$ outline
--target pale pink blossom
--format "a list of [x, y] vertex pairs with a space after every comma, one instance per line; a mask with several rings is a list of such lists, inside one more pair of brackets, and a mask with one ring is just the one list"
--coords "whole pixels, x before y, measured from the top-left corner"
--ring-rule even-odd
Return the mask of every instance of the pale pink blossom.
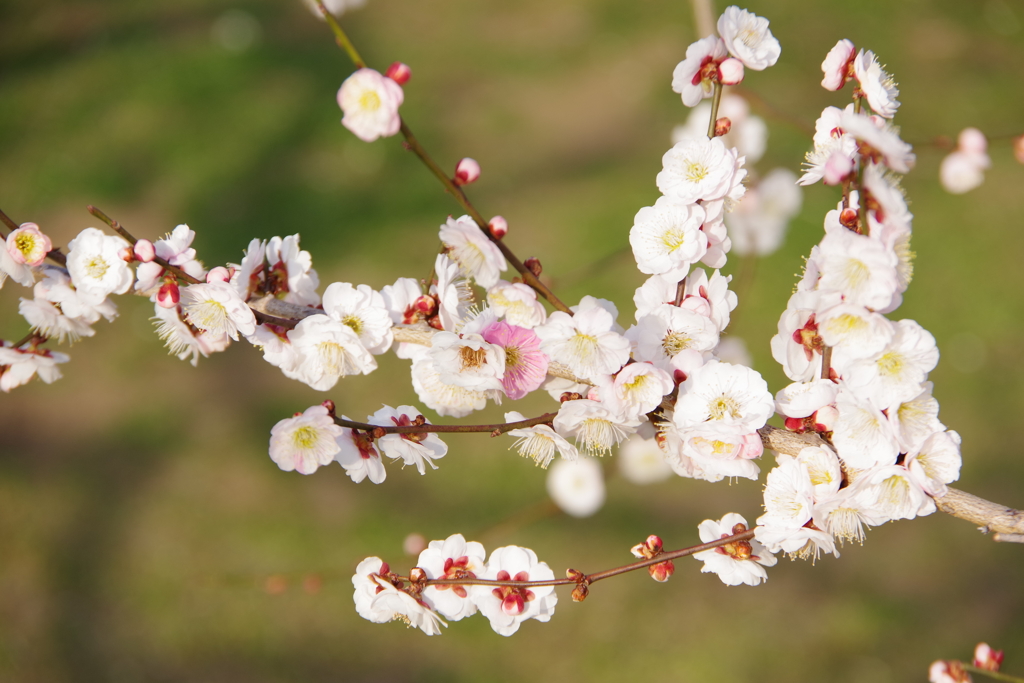
[[531, 330], [502, 322], [495, 322], [483, 329], [482, 334], [484, 340], [504, 349], [505, 366], [501, 382], [505, 393], [509, 398], [516, 400], [539, 388], [546, 379], [549, 359], [541, 350], [541, 339]]
[[336, 440], [343, 435], [343, 428], [335, 424], [326, 407], [318, 405], [309, 408], [304, 412], [278, 422], [271, 430], [270, 449], [270, 458], [284, 471], [297, 471], [302, 474], [310, 474], [333, 461], [340, 448]]
[[873, 52], [861, 50], [853, 61], [854, 73], [868, 104], [875, 113], [887, 119], [893, 118], [900, 104], [896, 98], [900, 93], [891, 75], [882, 68]]
[[356, 71], [345, 80], [337, 94], [337, 101], [344, 114], [342, 124], [362, 140], [371, 142], [382, 136], [391, 136], [399, 131], [401, 121], [398, 110], [404, 99], [404, 92], [399, 84], [376, 71], [368, 68], [363, 68]]
[[824, 76], [821, 84], [823, 88], [832, 91], [836, 91], [842, 88], [849, 77], [849, 72], [856, 54], [854, 44], [846, 39], [842, 39], [830, 50], [821, 66]]
[[775, 64], [781, 53], [781, 47], [768, 28], [768, 20], [736, 6], [731, 6], [726, 9], [717, 22], [718, 31], [726, 45], [730, 54], [739, 59], [746, 67], [756, 71], [760, 71]]
[[9, 233], [6, 240], [6, 250], [15, 263], [31, 267], [40, 266], [44, 261], [47, 254], [52, 248], [52, 243], [49, 237], [43, 234], [36, 223], [23, 223], [16, 229]]
[[681, 94], [684, 105], [691, 107], [695, 106], [704, 98], [711, 96], [714, 82], [718, 79], [718, 64], [728, 56], [725, 44], [719, 37], [710, 36], [692, 43], [687, 49], [685, 59], [676, 66], [673, 72], [672, 90]]
[[[492, 628], [500, 635], [509, 636], [515, 633], [524, 621], [530, 619], [546, 622], [550, 620], [557, 602], [557, 597], [552, 586], [521, 588], [506, 586], [496, 587], [478, 584], [470, 589], [470, 596], [481, 612], [490, 622]], [[534, 551], [516, 546], [505, 546], [492, 551], [483, 574], [480, 578], [507, 581], [540, 581], [554, 579], [554, 574], [546, 563], [539, 561]]]

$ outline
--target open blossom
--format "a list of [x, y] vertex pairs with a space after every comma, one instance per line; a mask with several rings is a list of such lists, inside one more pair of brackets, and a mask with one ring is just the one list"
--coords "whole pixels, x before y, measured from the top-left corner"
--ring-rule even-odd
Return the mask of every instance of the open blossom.
[[155, 324], [158, 337], [164, 342], [170, 353], [182, 360], [190, 359], [193, 368], [197, 366], [199, 356], [207, 357], [211, 354], [225, 350], [230, 344], [230, 339], [225, 332], [210, 332], [198, 330], [184, 321], [180, 307], [166, 308], [157, 304], [154, 308], [154, 316], [150, 319]]
[[860, 398], [850, 391], [844, 389], [840, 391], [836, 404], [839, 413], [834, 427], [832, 440], [840, 457], [847, 466], [856, 469], [865, 469], [879, 465], [889, 465], [895, 463], [899, 452], [899, 446], [890, 423], [884, 414], [868, 400]]
[[393, 340], [391, 317], [386, 307], [382, 296], [367, 285], [355, 285], [340, 282], [329, 285], [323, 294], [323, 309], [329, 316], [351, 328], [356, 334], [365, 348], [372, 354], [377, 355], [384, 353], [390, 348]]
[[780, 459], [779, 465], [768, 473], [764, 493], [765, 514], [757, 520], [757, 525], [797, 528], [803, 527], [811, 519], [813, 502], [813, 486], [807, 464], [796, 458]]
[[[510, 430], [507, 434], [517, 439], [513, 446], [521, 456], [533, 459], [535, 464], [546, 469], [557, 453], [567, 460], [577, 460], [578, 452], [576, 448], [550, 426], [546, 424], [539, 424], [531, 427], [523, 427]], [[506, 422], [518, 422], [527, 419], [520, 413], [512, 411], [505, 414]]]
[[560, 509], [572, 516], [581, 518], [591, 516], [601, 508], [606, 497], [604, 479], [600, 464], [594, 458], [583, 457], [572, 461], [563, 459], [555, 462], [548, 472], [547, 479], [547, 489], [550, 496]]
[[730, 53], [741, 61], [746, 67], [756, 71], [760, 71], [776, 63], [781, 53], [781, 47], [768, 28], [768, 20], [736, 6], [729, 6], [718, 20], [717, 28]]
[[664, 195], [681, 204], [691, 204], [701, 200], [706, 202], [726, 198], [737, 200], [742, 197], [744, 190], [742, 182], [747, 172], [742, 167], [745, 160], [733, 150], [727, 149], [719, 138], [699, 140], [683, 140], [675, 145], [663, 155], [663, 170], [657, 174], [656, 182], [659, 189]]
[[442, 416], [449, 416], [459, 418], [464, 417], [477, 410], [481, 410], [486, 406], [489, 394], [494, 392], [478, 391], [443, 382], [431, 356], [423, 346], [409, 344], [423, 350], [418, 358], [414, 358], [411, 370], [412, 385], [422, 403]]
[[[778, 560], [757, 540], [735, 542], [713, 549], [696, 553], [692, 557], [705, 563], [701, 573], [716, 573], [725, 585], [737, 585], [744, 584], [755, 586], [768, 577], [764, 567], [774, 566]], [[729, 513], [720, 520], [704, 520], [698, 527], [701, 541], [705, 543], [725, 538], [746, 530], [746, 519], [735, 513]]]
[[[837, 167], [837, 162], [842, 161], [852, 169], [853, 160], [857, 150], [856, 140], [851, 136], [847, 135], [840, 124], [844, 111], [831, 106], [824, 109], [816, 122], [812, 151], [806, 153], [804, 173], [797, 182], [801, 185], [809, 185], [823, 179]], [[853, 112], [853, 105], [848, 105], [845, 111]], [[834, 184], [835, 178], [829, 178], [828, 182]]]
[[933, 336], [913, 320], [902, 320], [895, 324], [895, 333], [888, 345], [878, 355], [835, 366], [841, 373], [849, 388], [870, 399], [877, 407], [887, 407], [912, 399], [920, 393], [921, 384], [938, 362], [939, 353]]
[[508, 268], [504, 257], [498, 247], [486, 237], [470, 216], [466, 215], [456, 219], [449, 216], [446, 223], [440, 227], [440, 240], [448, 249], [449, 257], [458, 264], [465, 275], [474, 279], [481, 286], [487, 288], [496, 284], [500, 278], [500, 273]]
[[[191, 246], [196, 234], [184, 223], [175, 227], [173, 231], [154, 243], [155, 255], [165, 260], [170, 264], [179, 268], [188, 274], [200, 280], [205, 279], [206, 271], [201, 262], [196, 259], [196, 250]], [[135, 290], [148, 294], [160, 284], [164, 268], [154, 261], [138, 264], [136, 271], [137, 280], [135, 284]], [[259, 261], [262, 266], [262, 253]]]
[[312, 268], [312, 258], [310, 252], [300, 249], [298, 233], [283, 238], [276, 236], [268, 240], [266, 247], [266, 259], [270, 269], [266, 275], [268, 292], [290, 303], [307, 306], [316, 306], [321, 302], [317, 290], [319, 283], [317, 272]]
[[753, 432], [762, 427], [774, 412], [774, 400], [760, 374], [752, 369], [712, 360], [692, 374], [679, 387], [679, 394], [674, 415], [675, 424], [681, 429], [700, 427], [704, 429], [720, 430], [722, 434], [734, 433], [743, 434]]
[[270, 457], [284, 471], [297, 471], [303, 474], [310, 474], [333, 461], [340, 448], [336, 440], [343, 435], [343, 428], [335, 424], [326, 407], [318, 405], [309, 408], [303, 413], [278, 422], [271, 430], [270, 449]]
[[891, 340], [895, 332], [895, 325], [885, 317], [862, 306], [850, 303], [842, 303], [823, 310], [816, 318], [822, 341], [827, 345], [841, 350], [843, 356], [853, 359], [871, 357], [881, 353]]
[[949, 490], [946, 485], [958, 480], [962, 461], [960, 451], [960, 435], [953, 431], [937, 431], [929, 437], [916, 449], [908, 454], [905, 463], [912, 479], [927, 493], [932, 496], [942, 496]]
[[710, 318], [683, 307], [663, 303], [638, 321], [638, 325], [629, 329], [625, 337], [635, 344], [635, 359], [652, 363], [657, 367], [670, 372], [673, 368], [671, 361], [682, 354], [698, 356], [703, 352], [710, 351], [718, 344], [719, 338], [718, 332]]
[[902, 402], [896, 406], [888, 406], [887, 415], [895, 433], [902, 453], [909, 453], [918, 449], [927, 437], [937, 432], [946, 430], [943, 424], [938, 420], [939, 404], [932, 395], [933, 383], [924, 381], [921, 386], [921, 392], [912, 399]]
[[899, 286], [897, 270], [898, 261], [895, 253], [880, 242], [865, 235], [858, 235], [846, 229], [841, 228], [828, 231], [820, 243], [819, 258], [820, 277], [817, 288], [824, 292], [840, 292], [845, 302], [862, 306], [878, 311], [886, 311], [892, 303]]
[[643, 207], [636, 215], [630, 234], [630, 243], [640, 271], [644, 273], [663, 275], [666, 279], [678, 281], [685, 277], [690, 267], [702, 258], [707, 249], [707, 235], [700, 230], [705, 218], [705, 210], [698, 205], [676, 203], [665, 197], [660, 197], [653, 207]]
[[19, 312], [31, 326], [33, 330], [50, 338], [55, 338], [62, 342], [67, 339], [73, 342], [80, 338], [93, 336], [94, 332], [90, 326], [102, 317], [111, 322], [117, 315], [117, 308], [109, 298], [95, 305], [87, 296], [85, 300], [72, 285], [70, 277], [64, 269], [45, 265], [38, 268], [44, 277], [33, 287], [34, 299], [20, 299]]
[[0, 391], [7, 393], [12, 389], [27, 383], [34, 376], [38, 375], [41, 380], [48, 384], [60, 379], [62, 375], [56, 364], [68, 362], [69, 358], [66, 354], [42, 349], [26, 349], [12, 348], [11, 342], [1, 341], [0, 346]]
[[778, 413], [792, 418], [803, 418], [811, 416], [819, 409], [835, 402], [838, 392], [838, 386], [830, 380], [816, 379], [808, 382], [800, 382], [789, 385], [777, 393], [775, 399], [775, 405]]
[[[434, 433], [422, 433], [398, 434], [386, 434], [378, 440], [378, 445], [388, 457], [403, 460], [405, 465], [414, 465], [422, 476], [427, 464], [433, 469], [438, 469], [433, 460], [441, 458], [447, 453], [447, 445]], [[412, 406], [405, 405], [394, 408], [386, 405], [367, 418], [367, 423], [391, 427], [410, 427], [421, 415], [419, 410]], [[430, 423], [424, 420], [424, 425]]]
[[12, 259], [18, 264], [32, 267], [41, 265], [44, 261], [48, 252], [52, 249], [52, 243], [49, 237], [42, 233], [36, 223], [23, 223], [16, 229], [9, 233], [6, 240], [6, 250]]
[[497, 316], [504, 317], [507, 323], [520, 327], [531, 329], [543, 324], [546, 319], [546, 312], [542, 303], [538, 301], [536, 291], [522, 282], [510, 283], [501, 279], [487, 291], [487, 302]]
[[237, 341], [239, 333], [246, 336], [255, 333], [256, 320], [252, 310], [243, 302], [234, 288], [223, 282], [192, 284], [181, 291], [181, 306], [189, 323], [202, 330], [215, 334], [225, 334]]
[[854, 73], [871, 109], [878, 115], [888, 119], [893, 118], [900, 103], [896, 99], [899, 91], [891, 75], [882, 68], [873, 52], [861, 50], [853, 61]]
[[934, 501], [903, 465], [889, 465], [870, 469], [857, 478], [855, 484], [862, 489], [859, 495], [888, 520], [909, 519], [930, 514], [937, 510]]
[[[334, 458], [344, 469], [353, 482], [358, 483], [368, 478], [373, 484], [381, 484], [386, 478], [386, 471], [381, 454], [374, 444], [372, 436], [366, 432], [340, 427], [341, 433], [335, 438], [339, 449]], [[351, 419], [343, 414], [342, 419]]]
[[856, 54], [855, 46], [849, 39], [842, 39], [830, 50], [821, 66], [824, 76], [821, 84], [823, 88], [832, 91], [837, 91], [844, 86], [850, 75], [850, 69]]
[[866, 114], [858, 114], [849, 109], [844, 111], [840, 119], [840, 126], [844, 132], [860, 142], [860, 151], [862, 155], [869, 156], [877, 163], [882, 162], [889, 168], [899, 173], [907, 173], [913, 166], [916, 160], [910, 145], [900, 139], [896, 130], [884, 124], [878, 124]]
[[817, 560], [822, 553], [840, 556], [835, 546], [835, 541], [831, 534], [811, 526], [804, 526], [797, 528], [769, 525], [755, 527], [755, 538], [771, 552], [783, 552], [794, 558], [809, 559], [813, 562]]
[[121, 258], [119, 252], [128, 246], [128, 242], [121, 237], [108, 235], [95, 228], [87, 228], [69, 243], [66, 266], [76, 289], [84, 300], [95, 305], [100, 303], [110, 294], [123, 294], [132, 286], [133, 274], [127, 263]]
[[391, 136], [399, 131], [401, 120], [397, 110], [404, 100], [404, 93], [401, 86], [393, 80], [372, 69], [363, 68], [356, 71], [345, 80], [337, 94], [338, 103], [344, 113], [342, 124], [362, 140], [371, 142], [382, 136]]
[[[485, 569], [486, 553], [484, 548], [478, 541], [467, 542], [462, 534], [454, 534], [443, 541], [437, 540], [430, 542], [427, 548], [420, 553], [416, 565], [426, 573], [427, 579], [469, 579], [482, 577]], [[469, 597], [469, 585], [428, 585], [423, 592], [423, 597], [434, 609], [450, 620], [457, 621], [476, 613], [478, 607]]]
[[[359, 8], [365, 5], [366, 0], [323, 0], [323, 4], [329, 12], [337, 17], [349, 10]], [[315, 0], [304, 0], [310, 11], [316, 16], [322, 20], [324, 19], [323, 14]]]
[[645, 362], [637, 362], [625, 366], [610, 382], [601, 384], [601, 394], [603, 402], [611, 409], [622, 415], [638, 419], [655, 409], [666, 395], [672, 391], [675, 385], [671, 376], [665, 371]]
[[586, 454], [600, 456], [610, 453], [611, 449], [629, 435], [635, 432], [640, 423], [637, 419], [625, 417], [617, 414], [601, 403], [588, 399], [566, 401], [562, 404], [553, 422], [554, 429], [564, 437], [575, 437], [576, 443]]
[[504, 392], [502, 381], [506, 366], [505, 351], [501, 346], [488, 343], [479, 334], [470, 334], [460, 335], [449, 332], [437, 332], [431, 340], [430, 356], [442, 382], [462, 387], [477, 392]]
[[501, 382], [505, 393], [509, 398], [516, 400], [539, 388], [546, 381], [549, 359], [541, 350], [541, 340], [532, 330], [502, 322], [495, 322], [482, 329], [482, 335], [485, 341], [498, 346], [504, 350], [505, 367]]
[[448, 626], [437, 614], [422, 602], [395, 587], [386, 577], [390, 570], [387, 564], [377, 557], [369, 557], [360, 562], [352, 579], [354, 590], [353, 597], [357, 613], [363, 618], [375, 623], [385, 623], [396, 620], [405, 622], [407, 626], [421, 629], [428, 635], [440, 634], [440, 625]]
[[[521, 588], [506, 586], [477, 585], [470, 589], [471, 598], [484, 616], [488, 618], [494, 631], [500, 635], [509, 636], [516, 632], [523, 621], [530, 619], [546, 622], [550, 620], [557, 602], [557, 597], [552, 586]], [[546, 563], [539, 561], [534, 551], [516, 546], [505, 546], [492, 551], [482, 578], [491, 580], [540, 581], [554, 579], [554, 574]]]
[[719, 37], [710, 36], [692, 43], [687, 49], [685, 59], [676, 66], [673, 72], [672, 90], [681, 94], [684, 105], [692, 107], [698, 104], [703, 98], [710, 97], [713, 91], [713, 85], [718, 79], [719, 64], [728, 56], [725, 44]]
[[376, 362], [371, 354], [365, 349], [352, 329], [326, 315], [316, 314], [303, 319], [287, 334], [294, 350], [298, 355], [298, 362], [294, 371], [296, 378], [319, 391], [326, 391], [332, 388], [340, 377], [355, 374], [368, 374], [377, 368]]
[[542, 348], [551, 360], [565, 364], [578, 377], [595, 380], [600, 376], [616, 373], [630, 358], [630, 342], [620, 334], [614, 331], [615, 317], [603, 308], [596, 306], [578, 312], [573, 316], [560, 312], [552, 313], [545, 324], [534, 329], [542, 341]]
[[474, 297], [471, 285], [462, 274], [459, 265], [444, 254], [439, 254], [435, 260], [435, 273], [437, 277], [437, 283], [431, 286], [430, 292], [437, 297], [438, 305], [438, 317], [444, 330], [449, 331], [456, 331], [468, 316], [470, 308], [474, 301]]

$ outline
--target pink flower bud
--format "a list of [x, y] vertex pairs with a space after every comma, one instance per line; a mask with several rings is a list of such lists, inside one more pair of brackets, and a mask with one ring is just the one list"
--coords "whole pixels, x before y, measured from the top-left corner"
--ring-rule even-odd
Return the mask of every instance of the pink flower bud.
[[744, 64], [739, 60], [731, 57], [722, 61], [719, 65], [719, 79], [722, 84], [727, 85], [735, 85], [741, 83], [744, 77]]
[[330, 417], [335, 417], [336, 406], [332, 399], [327, 399], [320, 404], [326, 408]]
[[7, 252], [16, 263], [34, 267], [42, 264], [52, 247], [51, 239], [41, 232], [37, 224], [28, 222], [22, 224], [7, 236], [6, 245]]
[[1004, 652], [994, 650], [986, 643], [979, 643], [976, 647], [974, 655], [974, 666], [990, 671], [999, 671], [1004, 658]]
[[649, 575], [655, 580], [659, 582], [665, 582], [671, 577], [674, 572], [675, 567], [673, 562], [669, 560], [648, 567]]
[[785, 420], [785, 428], [790, 431], [798, 433], [802, 433], [806, 431], [806, 425], [805, 418], [799, 418], [787, 417]]
[[474, 159], [466, 157], [460, 160], [456, 167], [454, 181], [455, 185], [466, 185], [474, 182], [480, 177], [481, 171], [479, 164]]
[[434, 297], [424, 295], [417, 298], [413, 303], [413, 309], [425, 316], [431, 316], [436, 309], [437, 305], [436, 299]]
[[231, 273], [226, 267], [218, 266], [209, 271], [206, 278], [207, 283], [222, 282], [228, 282], [231, 277]]
[[527, 269], [536, 276], [539, 277], [542, 272], [542, 267], [541, 263], [539, 259], [535, 257], [529, 257], [524, 263]]
[[150, 240], [142, 239], [135, 244], [133, 252], [136, 259], [141, 262], [146, 263], [153, 261], [156, 255], [154, 244]]
[[391, 79], [400, 85], [403, 85], [408, 82], [411, 77], [411, 71], [410, 67], [403, 63], [399, 62], [393, 62], [388, 68], [385, 74], [385, 76]]
[[836, 422], [839, 416], [837, 408], [830, 405], [822, 408], [815, 412], [812, 416], [815, 431], [824, 432], [833, 431]]
[[428, 547], [427, 541], [422, 534], [416, 533], [411, 533], [403, 540], [403, 549], [406, 554], [410, 556], [417, 557], [424, 550]]
[[972, 127], [962, 129], [958, 137], [958, 149], [969, 154], [978, 155], [984, 155], [987, 151], [987, 139], [981, 131]]
[[162, 307], [170, 309], [175, 307], [179, 304], [180, 296], [179, 289], [176, 281], [168, 279], [158, 290], [156, 303]]
[[731, 129], [731, 119], [727, 117], [720, 117], [715, 121], [714, 137], [721, 137], [729, 133]]
[[496, 239], [500, 239], [508, 232], [508, 225], [506, 219], [500, 215], [492, 218], [488, 224], [491, 235]]
[[842, 153], [837, 151], [832, 153], [825, 165], [823, 179], [824, 184], [829, 185], [839, 185], [850, 174], [853, 169], [853, 161], [849, 157]]
[[655, 554], [661, 553], [663, 550], [663, 540], [658, 536], [653, 534], [648, 536], [645, 542], [646, 547], [650, 549]]

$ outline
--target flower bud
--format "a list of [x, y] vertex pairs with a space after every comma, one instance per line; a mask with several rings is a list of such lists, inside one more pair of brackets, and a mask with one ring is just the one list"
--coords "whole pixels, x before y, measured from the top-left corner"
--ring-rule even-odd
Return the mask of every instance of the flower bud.
[[1016, 160], [1020, 163], [1024, 165], [1024, 135], [1013, 138], [1013, 149]]
[[571, 595], [573, 602], [581, 602], [585, 600], [589, 593], [589, 589], [588, 585], [584, 583], [579, 583], [573, 590]]
[[579, 393], [575, 392], [563, 392], [558, 400], [562, 403], [569, 401], [582, 399], [582, 397]]
[[652, 534], [648, 536], [645, 542], [645, 546], [650, 549], [653, 554], [660, 554], [663, 550], [663, 543], [660, 537]]
[[714, 132], [715, 137], [720, 137], [728, 134], [731, 129], [731, 119], [727, 117], [721, 117], [716, 120]]
[[535, 257], [531, 257], [526, 260], [524, 264], [529, 271], [535, 275], [539, 277], [542, 271], [542, 266], [539, 260]]
[[118, 250], [118, 254], [119, 258], [127, 263], [131, 263], [135, 261], [134, 252], [130, 246], [127, 246]]
[[496, 239], [500, 239], [508, 232], [508, 225], [506, 219], [500, 215], [492, 218], [488, 224], [491, 235]]
[[408, 82], [411, 77], [411, 70], [409, 66], [400, 62], [395, 62], [390, 65], [384, 75], [400, 85], [403, 85]]
[[156, 255], [154, 245], [151, 241], [144, 239], [140, 239], [134, 246], [133, 252], [136, 259], [141, 262], [146, 263], [153, 261]]
[[969, 674], [964, 668], [962, 663], [956, 660], [939, 660], [932, 663], [929, 669], [929, 681], [932, 683], [968, 683], [972, 680]]
[[414, 567], [410, 570], [409, 577], [410, 581], [415, 584], [421, 583], [427, 580], [428, 577], [423, 569], [419, 567]]
[[974, 666], [990, 671], [999, 671], [1004, 658], [1004, 652], [994, 650], [986, 643], [979, 643], [976, 647], [974, 655]]
[[799, 418], [787, 417], [785, 420], [785, 428], [790, 431], [798, 433], [802, 433], [806, 431], [806, 423], [804, 418]]
[[435, 312], [437, 305], [436, 299], [431, 296], [422, 295], [415, 300], [412, 305], [413, 309], [425, 316], [430, 316]]
[[333, 418], [335, 417], [336, 407], [335, 403], [331, 399], [327, 399], [320, 404], [328, 410], [328, 415]]
[[822, 408], [815, 412], [812, 417], [815, 431], [826, 432], [833, 431], [836, 422], [839, 416], [838, 409], [834, 406], [830, 405]]
[[671, 577], [675, 570], [674, 563], [670, 560], [648, 567], [648, 572], [653, 579], [659, 582], [665, 582]]
[[859, 227], [859, 215], [856, 209], [846, 208], [841, 211], [839, 222], [845, 227], [851, 230], [857, 230]]
[[725, 85], [735, 85], [741, 83], [744, 77], [744, 64], [738, 59], [730, 57], [722, 61], [719, 65], [718, 69], [720, 82]]
[[226, 268], [221, 265], [210, 270], [207, 274], [206, 279], [207, 283], [222, 282], [228, 282], [231, 277], [231, 272]]
[[473, 183], [480, 177], [481, 171], [479, 164], [474, 159], [466, 157], [460, 160], [456, 166], [455, 175], [453, 180], [456, 185], [465, 185]]
[[157, 296], [156, 303], [162, 307], [169, 309], [177, 306], [180, 299], [180, 295], [178, 285], [176, 281], [172, 279], [167, 279], [158, 291]]

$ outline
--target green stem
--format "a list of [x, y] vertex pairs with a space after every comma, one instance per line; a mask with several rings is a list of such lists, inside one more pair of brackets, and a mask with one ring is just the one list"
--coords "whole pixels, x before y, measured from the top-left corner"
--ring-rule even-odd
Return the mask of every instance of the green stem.
[[1013, 676], [1007, 674], [978, 667], [965, 663], [962, 663], [964, 669], [974, 673], [984, 675], [1000, 681], [1007, 681], [1013, 683], [1024, 683], [1024, 678]]
[[712, 140], [715, 136], [716, 125], [723, 88], [722, 84], [716, 80], [713, 85], [711, 117], [709, 122], [708, 133], [708, 138]]
[[326, 8], [321, 0], [316, 0], [317, 5], [335, 36], [336, 43], [345, 51], [355, 66], [359, 69], [365, 68], [366, 64], [332, 13]]

